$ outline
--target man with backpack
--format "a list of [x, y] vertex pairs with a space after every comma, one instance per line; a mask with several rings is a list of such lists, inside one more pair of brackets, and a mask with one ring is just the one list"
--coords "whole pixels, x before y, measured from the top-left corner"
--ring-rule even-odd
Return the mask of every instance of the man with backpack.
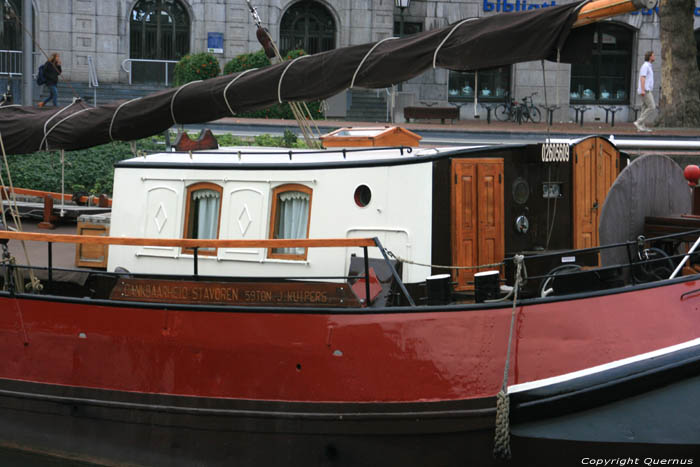
[[62, 72], [60, 56], [59, 54], [54, 52], [46, 63], [40, 67], [37, 76], [37, 83], [46, 85], [49, 91], [49, 95], [43, 102], [39, 102], [37, 106], [42, 107], [52, 99], [54, 106], [57, 106], [58, 93], [57, 89], [58, 77]]

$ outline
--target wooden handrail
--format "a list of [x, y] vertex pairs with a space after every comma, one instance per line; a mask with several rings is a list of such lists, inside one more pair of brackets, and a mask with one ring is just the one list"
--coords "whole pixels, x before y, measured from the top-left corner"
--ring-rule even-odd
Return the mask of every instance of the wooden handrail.
[[[0, 185], [0, 199], [4, 197], [5, 189], [9, 192], [14, 192], [15, 194], [40, 197], [42, 198], [46, 197], [50, 197], [56, 200], [73, 201], [73, 194], [63, 194], [52, 192], [30, 189], [14, 187], [14, 188], [7, 187]], [[81, 196], [78, 200], [82, 203], [87, 203], [93, 200], [96, 202], [91, 205], [96, 205], [99, 200], [100, 196]], [[107, 201], [107, 207], [112, 207], [112, 200], [108, 198]]]
[[656, 0], [597, 0], [584, 5], [579, 12], [578, 18], [572, 27], [575, 28], [594, 22], [611, 17], [631, 12], [643, 8], [651, 9], [657, 4]]
[[154, 246], [191, 248], [249, 248], [254, 247], [269, 248], [328, 247], [372, 247], [376, 245], [373, 238], [323, 239], [265, 239], [261, 240], [179, 239], [166, 239], [96, 236], [34, 233], [28, 232], [17, 232], [0, 230], [0, 239], [82, 244], [109, 245]]

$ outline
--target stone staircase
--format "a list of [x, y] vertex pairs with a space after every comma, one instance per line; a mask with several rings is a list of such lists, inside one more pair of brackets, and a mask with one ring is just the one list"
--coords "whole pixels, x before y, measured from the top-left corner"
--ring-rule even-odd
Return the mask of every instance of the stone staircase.
[[[97, 87], [96, 97], [98, 106], [114, 101], [121, 100], [126, 100], [144, 96], [165, 89], [165, 86], [143, 85], [132, 85], [117, 83], [102, 83]], [[87, 103], [92, 105], [94, 97], [94, 89], [90, 87], [87, 82], [69, 82], [70, 86], [64, 82], [59, 82], [58, 89], [58, 102], [60, 107], [71, 103], [75, 94], [79, 96]], [[48, 92], [42, 87], [40, 97], [35, 94], [35, 101], [43, 100], [48, 96]]]
[[387, 122], [387, 96], [384, 89], [374, 90], [367, 90], [353, 89], [348, 91], [351, 95], [350, 106], [347, 112], [346, 120], [350, 121]]

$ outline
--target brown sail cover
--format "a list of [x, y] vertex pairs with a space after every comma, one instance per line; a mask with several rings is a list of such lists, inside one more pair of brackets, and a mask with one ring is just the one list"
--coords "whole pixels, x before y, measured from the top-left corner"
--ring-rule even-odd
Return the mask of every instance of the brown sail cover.
[[[306, 101], [327, 98], [349, 88], [355, 75], [354, 87], [382, 88], [410, 79], [432, 67], [435, 51], [440, 47], [435, 62], [436, 67], [462, 71], [483, 69], [539, 59], [556, 59], [558, 49], [562, 61], [570, 61], [579, 53], [586, 54], [589, 46], [575, 50], [575, 35], [569, 35], [579, 2], [523, 12], [501, 14], [468, 21], [455, 28], [458, 23], [442, 28], [401, 38], [382, 41], [368, 56], [376, 42], [332, 50], [252, 71], [227, 75], [166, 90], [132, 101], [119, 101], [93, 108], [80, 101], [66, 107], [51, 110], [17, 106], [0, 107], [0, 132], [7, 154], [31, 153], [40, 150], [81, 149], [117, 140], [134, 140], [161, 132], [176, 124], [208, 122], [237, 113], [267, 107], [281, 101]], [[575, 32], [586, 34], [586, 28], [578, 28]]]

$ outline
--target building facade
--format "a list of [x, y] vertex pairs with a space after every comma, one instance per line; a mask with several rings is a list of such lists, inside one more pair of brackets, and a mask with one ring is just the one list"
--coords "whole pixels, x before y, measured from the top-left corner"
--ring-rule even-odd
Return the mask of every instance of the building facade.
[[[224, 64], [236, 55], [261, 49], [255, 35], [255, 27], [245, 0], [33, 0], [35, 40], [44, 52], [61, 52], [65, 81], [88, 81], [90, 60], [94, 63], [100, 83], [167, 82], [172, 74], [172, 66], [183, 54], [210, 50]], [[647, 50], [656, 51], [655, 64], [657, 96], [660, 83], [661, 52], [658, 7], [621, 16], [599, 23], [592, 44], [592, 63], [583, 65], [531, 62], [473, 73], [461, 73], [444, 70], [430, 71], [397, 87], [399, 105], [452, 104], [461, 107], [461, 118], [485, 117], [488, 105], [502, 102], [510, 96], [519, 99], [532, 95], [536, 104], [560, 107], [555, 114], [556, 120], [569, 120], [573, 114], [571, 106], [590, 105], [596, 115], [586, 114], [586, 118], [600, 117], [602, 106], [622, 106], [616, 118], [629, 119], [632, 108], [640, 105], [636, 92], [637, 73]], [[399, 9], [390, 0], [253, 0], [262, 21], [283, 50], [302, 48], [309, 53], [379, 40], [392, 35], [404, 35], [445, 26], [464, 18], [479, 17], [545, 7], [571, 0], [412, 0], [407, 8]], [[21, 0], [0, 0], [3, 10], [2, 49], [6, 51], [21, 49], [21, 36], [13, 12], [21, 16]], [[694, 11], [696, 42], [700, 43], [700, 1]]]

